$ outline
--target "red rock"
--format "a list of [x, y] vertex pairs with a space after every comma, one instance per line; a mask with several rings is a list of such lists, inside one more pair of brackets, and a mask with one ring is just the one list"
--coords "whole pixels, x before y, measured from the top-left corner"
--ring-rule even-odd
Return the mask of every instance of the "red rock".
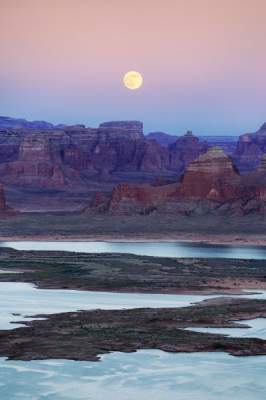
[[177, 184], [173, 184], [162, 186], [152, 186], [147, 184], [139, 185], [131, 185], [126, 183], [122, 183], [115, 187], [112, 192], [110, 201], [108, 206], [108, 210], [112, 212], [127, 213], [125, 214], [143, 213], [147, 214], [155, 210], [159, 206], [165, 202], [168, 197], [173, 196], [176, 192], [177, 188]]
[[[143, 134], [142, 123], [137, 121], [114, 121], [101, 124], [98, 129], [86, 128], [82, 125], [53, 127], [47, 126], [45, 131], [34, 131], [32, 127], [25, 129], [5, 129], [1, 131], [0, 155], [0, 169], [6, 182], [17, 184], [31, 186], [31, 175], [40, 177], [32, 180], [32, 185], [51, 186], [56, 187], [56, 180], [61, 187], [66, 182], [70, 182], [73, 175], [73, 184], [77, 183], [77, 176], [81, 184], [83, 177], [109, 179], [121, 172], [131, 172], [138, 173], [141, 181], [142, 174], [146, 172], [158, 174], [158, 172], [173, 171], [177, 174], [183, 170], [184, 166], [201, 152], [203, 148], [196, 137], [190, 134], [178, 139], [173, 148], [169, 149], [162, 146], [155, 141], [146, 139]], [[38, 172], [40, 163], [47, 164], [40, 167], [43, 172]], [[56, 166], [54, 173], [52, 165]], [[22, 121], [24, 126], [28, 125]]]
[[21, 186], [39, 187], [52, 188], [57, 187], [59, 188], [65, 185], [65, 180], [62, 168], [56, 160], [53, 160], [50, 149], [49, 136], [44, 133], [42, 134], [34, 134], [27, 135], [22, 142], [19, 152], [19, 160], [9, 163], [1, 164], [0, 167], [2, 178], [6, 183]]
[[230, 157], [226, 155], [221, 148], [215, 147], [208, 150], [207, 154], [202, 154], [188, 166], [180, 183], [159, 186], [120, 184], [113, 189], [110, 200], [104, 209], [111, 212], [129, 214], [146, 214], [156, 210], [160, 212], [172, 213], [173, 215], [184, 214], [186, 215], [216, 213], [237, 213], [242, 215], [257, 212], [265, 212], [266, 190], [266, 186], [255, 186], [245, 182], [244, 178], [240, 176], [233, 163]]
[[224, 201], [239, 197], [241, 190], [241, 179], [230, 158], [224, 152], [220, 147], [213, 147], [206, 153], [201, 155], [188, 166], [181, 181], [179, 192], [181, 197], [195, 199], [209, 199], [219, 201]]

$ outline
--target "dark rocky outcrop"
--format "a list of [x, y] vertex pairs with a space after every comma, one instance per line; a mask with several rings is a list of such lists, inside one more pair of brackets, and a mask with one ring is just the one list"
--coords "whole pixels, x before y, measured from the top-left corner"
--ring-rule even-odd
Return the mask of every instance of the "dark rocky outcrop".
[[178, 138], [175, 143], [169, 146], [169, 163], [170, 169], [176, 170], [178, 173], [183, 172], [188, 164], [199, 156], [199, 154], [206, 152], [208, 148], [208, 144], [205, 142], [202, 143], [190, 130], [183, 136]]
[[233, 156], [235, 162], [241, 173], [246, 173], [251, 171], [257, 168], [261, 162], [261, 158], [266, 151], [266, 123], [261, 126], [261, 127], [257, 132], [253, 133], [248, 133], [240, 136], [238, 141], [236, 150]]
[[0, 213], [6, 212], [7, 210], [6, 200], [5, 195], [4, 188], [2, 184], [0, 184]]

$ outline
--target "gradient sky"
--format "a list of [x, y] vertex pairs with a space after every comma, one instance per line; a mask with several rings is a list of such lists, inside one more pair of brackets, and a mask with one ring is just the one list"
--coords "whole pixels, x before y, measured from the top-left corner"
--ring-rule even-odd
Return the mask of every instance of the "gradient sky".
[[[201, 134], [238, 134], [256, 130], [266, 119], [266, 0], [38, 0], [0, 0], [0, 114], [31, 119], [42, 119], [57, 123], [84, 123], [89, 126], [96, 126], [103, 121], [122, 119], [138, 119], [144, 122], [145, 131], [159, 130], [179, 134], [189, 129]], [[122, 78], [124, 73], [132, 69], [140, 71], [144, 77], [144, 86], [136, 91], [130, 91], [123, 87]]]

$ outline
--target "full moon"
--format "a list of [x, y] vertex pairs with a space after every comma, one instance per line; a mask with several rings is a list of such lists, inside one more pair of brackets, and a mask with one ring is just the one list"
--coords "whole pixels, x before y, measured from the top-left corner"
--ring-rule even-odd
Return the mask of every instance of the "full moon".
[[129, 71], [124, 75], [123, 80], [125, 87], [131, 90], [139, 89], [142, 86], [143, 82], [143, 78], [141, 74], [139, 72], [135, 71]]

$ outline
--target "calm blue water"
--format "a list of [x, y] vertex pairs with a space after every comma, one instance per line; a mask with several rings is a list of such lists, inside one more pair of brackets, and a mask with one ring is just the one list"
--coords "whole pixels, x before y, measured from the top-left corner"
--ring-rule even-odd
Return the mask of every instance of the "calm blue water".
[[265, 374], [266, 370], [266, 356], [254, 357], [234, 357], [223, 353], [179, 354], [171, 354], [158, 351], [151, 351], [147, 350], [129, 354], [115, 353], [103, 356], [103, 361], [97, 363], [60, 360], [34, 361], [29, 362], [0, 360], [0, 382], [1, 400], [126, 400], [253, 400], [265, 400], [266, 388]]
[[211, 245], [195, 243], [173, 242], [158, 243], [156, 242], [87, 242], [47, 241], [11, 241], [9, 242], [0, 242], [0, 247], [11, 247], [20, 250], [60, 250], [90, 253], [95, 252], [100, 253], [104, 252], [127, 253], [142, 255], [176, 257], [203, 257], [210, 258], [214, 257], [229, 258], [266, 259], [266, 247], [261, 246]]

